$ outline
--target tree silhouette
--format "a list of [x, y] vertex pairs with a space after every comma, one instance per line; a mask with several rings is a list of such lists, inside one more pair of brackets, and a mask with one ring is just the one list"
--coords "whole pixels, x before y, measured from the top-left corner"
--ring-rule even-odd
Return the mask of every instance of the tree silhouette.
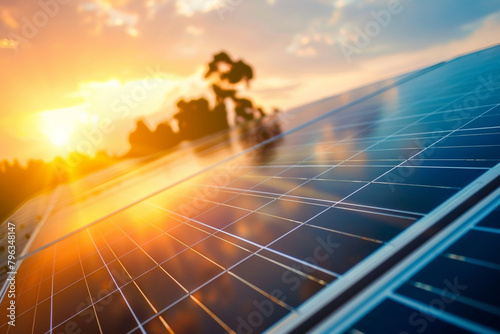
[[242, 98], [236, 98], [236, 97], [232, 99], [235, 103], [235, 114], [237, 121], [243, 122], [248, 121], [254, 119], [254, 109], [252, 101], [248, 99]]
[[129, 134], [129, 141], [131, 148], [127, 154], [130, 157], [147, 155], [170, 148], [178, 144], [179, 140], [178, 135], [174, 133], [174, 132], [169, 124], [165, 122], [158, 125], [155, 131], [151, 131], [142, 118], [136, 122], [136, 127], [134, 131]]
[[[171, 148], [183, 140], [193, 140], [229, 128], [228, 117], [228, 112], [233, 112], [236, 124], [243, 124], [246, 134], [247, 145], [251, 146], [262, 142], [281, 133], [281, 127], [277, 120], [277, 112], [268, 116], [261, 107], [257, 107], [251, 99], [239, 96], [240, 83], [245, 83], [248, 88], [254, 76], [253, 68], [241, 60], [233, 61], [227, 53], [221, 52], [214, 55], [212, 60], [208, 63], [205, 78], [216, 78], [211, 87], [215, 102], [213, 108], [205, 97], [188, 100], [181, 99], [176, 103], [177, 112], [171, 120], [158, 124], [155, 130], [151, 130], [142, 119], [137, 120], [135, 129], [129, 135], [128, 139], [131, 147], [128, 153], [119, 158], [111, 157], [106, 152], [98, 152], [92, 157], [73, 152], [78, 158], [78, 163], [69, 163], [69, 158], [64, 159], [59, 157], [48, 163], [38, 160], [30, 160], [25, 168], [16, 160], [12, 163], [0, 162], [0, 189], [5, 189], [0, 194], [0, 217], [4, 217], [21, 202], [29, 196], [49, 186], [53, 186], [61, 182], [71, 181], [95, 171], [111, 166], [120, 159], [148, 155]], [[261, 147], [262, 159], [264, 159], [272, 148], [272, 143]], [[176, 121], [178, 126], [178, 132], [173, 131], [170, 121]], [[230, 100], [234, 110], [228, 110]]]
[[223, 101], [227, 98], [235, 99], [236, 90], [232, 89], [223, 89], [216, 84], [213, 84], [212, 87], [213, 90], [216, 98], [217, 103], [223, 103]]
[[155, 142], [158, 143], [158, 147], [161, 148], [168, 148], [172, 147], [178, 143], [179, 141], [178, 135], [173, 131], [171, 126], [166, 122], [162, 123], [160, 123], [157, 127], [154, 133], [155, 135]]
[[240, 83], [246, 83], [248, 88], [254, 76], [254, 72], [251, 66], [241, 60], [233, 61], [225, 51], [214, 55], [211, 61], [207, 65], [206, 79], [216, 77], [211, 87], [214, 97], [215, 104], [213, 108], [205, 97], [188, 100], [181, 99], [176, 103], [177, 111], [173, 117], [178, 126], [178, 133], [174, 133], [168, 122], [160, 124], [155, 131], [151, 131], [142, 120], [137, 121], [136, 128], [129, 136], [131, 148], [127, 156], [137, 156], [150, 154], [158, 150], [169, 148], [184, 140], [194, 140], [219, 131], [229, 129], [228, 116], [228, 104], [231, 100], [236, 124], [242, 124], [265, 116], [263, 109], [255, 106], [251, 99], [238, 96]]
[[[207, 78], [214, 74], [217, 74], [220, 80], [220, 81], [229, 83], [234, 85], [242, 81], [245, 81], [249, 87], [250, 80], [252, 80], [254, 76], [252, 67], [241, 60], [233, 62], [226, 52], [221, 52], [213, 56], [213, 60], [208, 64], [208, 70], [204, 77]], [[226, 67], [226, 70], [223, 68]]]
[[136, 122], [136, 127], [134, 131], [129, 134], [129, 142], [131, 146], [131, 149], [129, 153], [130, 156], [137, 156], [144, 155], [152, 153], [153, 147], [154, 145], [152, 132], [151, 131], [142, 119]]
[[210, 109], [209, 102], [204, 98], [198, 98], [200, 99], [188, 100], [190, 101], [180, 100], [177, 104], [178, 112], [174, 116], [178, 123], [180, 139], [184, 140], [193, 140], [224, 129], [228, 129], [227, 113], [224, 105], [219, 103], [213, 110]]
[[205, 75], [205, 78], [216, 76], [219, 82], [213, 84], [212, 88], [218, 104], [225, 103], [226, 98], [232, 100], [235, 106], [234, 110], [236, 123], [240, 124], [265, 115], [262, 108], [255, 109], [252, 101], [247, 98], [241, 98], [237, 96], [238, 92], [237, 85], [244, 81], [249, 88], [250, 82], [254, 77], [254, 72], [251, 66], [244, 62], [243, 60], [233, 61], [225, 51], [214, 55], [212, 60], [208, 65], [208, 70]]

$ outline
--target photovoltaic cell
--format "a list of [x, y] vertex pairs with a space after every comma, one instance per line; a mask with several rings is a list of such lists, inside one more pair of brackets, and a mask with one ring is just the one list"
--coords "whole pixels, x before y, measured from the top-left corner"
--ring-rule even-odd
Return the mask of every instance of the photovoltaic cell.
[[[500, 91], [482, 86], [481, 76], [499, 78], [499, 47], [464, 57], [352, 93], [355, 98], [342, 106], [342, 98], [323, 101], [290, 111], [282, 134], [209, 169], [110, 215], [61, 235], [71, 223], [61, 210], [54, 231], [61, 239], [47, 237], [49, 225], [44, 227], [43, 241], [23, 259], [17, 274], [18, 320], [24, 328], [0, 324], [0, 331], [8, 333], [45, 333], [79, 329], [84, 332], [109, 333], [260, 332], [266, 330], [277, 331], [309, 317], [312, 305], [334, 299], [331, 289], [342, 292], [346, 285], [369, 275], [372, 264], [389, 257], [411, 240], [411, 233], [419, 233], [439, 210], [453, 210], [452, 201], [470, 193], [469, 185], [490, 172], [500, 161]], [[491, 217], [480, 224], [469, 234], [419, 273], [351, 327], [362, 332], [398, 332], [406, 330], [415, 303], [425, 304], [445, 287], [438, 283], [454, 278], [445, 275], [475, 272], [467, 267], [478, 266], [484, 279], [478, 287], [471, 276], [470, 287], [448, 311], [455, 316], [467, 318], [467, 312], [488, 313], [487, 317], [472, 320], [494, 329], [499, 297], [484, 290], [498, 280], [498, 264], [493, 255], [498, 244], [492, 231], [499, 226]], [[433, 332], [460, 331], [467, 326], [440, 317], [429, 325]], [[139, 200], [138, 194], [115, 191], [112, 195], [119, 204]], [[489, 245], [485, 252], [469, 250], [466, 243]], [[472, 106], [467, 104], [476, 91], [483, 93]], [[391, 315], [386, 326], [378, 320], [382, 314]], [[0, 308], [4, 313], [9, 299], [4, 296]], [[153, 181], [138, 177], [138, 183]], [[433, 275], [443, 269], [443, 276]]]
[[361, 333], [378, 333], [382, 331], [389, 333], [429, 331], [435, 333], [446, 332], [463, 333], [476, 332], [492, 333], [500, 331], [500, 291], [497, 286], [500, 279], [500, 261], [498, 255], [500, 251], [500, 229], [482, 227], [493, 219], [498, 218], [500, 196], [498, 190], [489, 203], [490, 209], [478, 210], [479, 218], [470, 218], [460, 225], [458, 235], [450, 235], [445, 242], [444, 249], [436, 251], [436, 247], [429, 247], [428, 256], [422, 256], [401, 269], [403, 271], [410, 271], [406, 278], [398, 280], [390, 286], [377, 292], [378, 297], [370, 297], [370, 300], [378, 300], [375, 305], [359, 312], [353, 324], [347, 326], [347, 331], [330, 323], [332, 332]]

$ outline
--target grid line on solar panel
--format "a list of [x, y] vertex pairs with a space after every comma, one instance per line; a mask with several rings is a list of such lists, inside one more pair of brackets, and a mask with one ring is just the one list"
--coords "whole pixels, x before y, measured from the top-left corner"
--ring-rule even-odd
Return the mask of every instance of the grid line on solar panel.
[[[82, 280], [79, 281], [80, 283]], [[47, 318], [50, 319], [50, 317]], [[50, 278], [48, 280], [50, 280]], [[49, 298], [49, 299], [51, 299]], [[49, 301], [51, 301], [49, 300]], [[88, 287], [88, 286], [87, 286]]]
[[[290, 306], [284, 304], [279, 300], [278, 300], [274, 297], [266, 293], [262, 290], [253, 285], [236, 275], [231, 273], [229, 270], [245, 260], [246, 259], [252, 255], [249, 255], [249, 256], [231, 267], [224, 270], [224, 272], [223, 272], [212, 279], [206, 282], [201, 286], [191, 292], [193, 293], [200, 289], [204, 286], [208, 284], [226, 272], [227, 272], [234, 277], [240, 280], [251, 287], [270, 299], [284, 306], [285, 307], [290, 309]], [[160, 313], [165, 311], [168, 310], [168, 307], [160, 311]], [[151, 318], [145, 321], [145, 322], [149, 321], [154, 318]], [[205, 307], [203, 307], [204, 310], [209, 310]]]
[[[351, 234], [340, 231], [335, 231], [335, 232], [344, 234], [349, 235], [356, 237], [365, 238], [365, 237], [358, 236]], [[272, 204], [273, 202], [267, 204], [262, 208], [265, 208]], [[372, 240], [376, 242], [380, 242], [380, 241], [372, 239]], [[283, 217], [276, 216], [274, 217], [281, 218]], [[295, 220], [295, 222], [299, 222], [300, 224], [300, 221]], [[258, 209], [256, 209], [257, 212], [257, 210], [261, 211]], [[213, 210], [212, 208], [211, 210]], [[242, 217], [241, 219], [243, 219]]]
[[[87, 229], [88, 236], [89, 234], [90, 239], [96, 248], [100, 257], [103, 262], [117, 289], [121, 297], [125, 303], [128, 309], [131, 313], [135, 321], [136, 321], [140, 328], [142, 328], [142, 327], [137, 317], [126, 298], [123, 292], [112, 273], [108, 265], [102, 256], [92, 236], [88, 230]], [[51, 323], [51, 328], [53, 327]]]
[[[413, 119], [429, 115], [424, 119], [421, 121], [428, 120], [425, 122], [421, 122], [416, 125], [426, 125], [439, 124], [442, 126], [442, 121], [449, 122], [448, 126], [453, 126], [453, 124], [466, 118], [460, 117], [457, 115], [454, 115], [459, 111], [463, 112], [469, 109], [476, 113], [487, 108], [496, 106], [496, 104], [489, 104], [487, 105], [483, 105], [479, 107], [459, 109], [457, 110], [452, 110], [433, 112], [417, 115], [396, 117], [389, 119], [380, 120], [376, 127], [380, 130], [383, 129], [393, 130], [391, 129], [396, 129], [402, 125], [405, 125], [409, 119]], [[361, 123], [357, 123], [336, 127], [337, 131], [338, 130], [346, 128], [358, 127], [364, 125], [373, 125], [373, 122], [363, 122]], [[431, 115], [435, 118], [442, 118], [438, 121], [431, 121]], [[451, 114], [453, 118], [447, 116]], [[491, 125], [488, 127], [496, 127]], [[442, 132], [446, 129], [441, 129]]]
[[[461, 333], [468, 333], [472, 332], [481, 333], [491, 333], [488, 329], [460, 317], [457, 317], [452, 314], [438, 311], [434, 308], [429, 308], [426, 304], [404, 298], [396, 294], [392, 294], [388, 299], [398, 303], [400, 305], [404, 305], [414, 312], [421, 312], [431, 319], [432, 318], [444, 324], [448, 327], [446, 332]], [[431, 332], [437, 333], [442, 332], [442, 329], [432, 326], [429, 331]], [[458, 327], [457, 324], [463, 325]]]
[[492, 227], [478, 226], [477, 226], [473, 228], [475, 229], [475, 230], [488, 232], [491, 233], [500, 233], [498, 230]]
[[[234, 234], [232, 234], [222, 229], [215, 227], [194, 219], [191, 219], [192, 221], [197, 223], [214, 231], [214, 232], [205, 238], [197, 242], [201, 242], [210, 236], [215, 236], [216, 233], [220, 233], [229, 235], [241, 240], [256, 247], [260, 249], [267, 249], [280, 255], [288, 257], [286, 254], [283, 254], [272, 249], [267, 248], [268, 245], [263, 245], [252, 241]], [[340, 276], [336, 273], [328, 271], [323, 268], [308, 264], [309, 265], [314, 267], [319, 270], [324, 271], [329, 274], [335, 276]], [[326, 208], [316, 215], [304, 222], [296, 224], [297, 226], [291, 230], [296, 229], [310, 220], [317, 216], [322, 212], [328, 208]], [[290, 257], [296, 261], [301, 262], [301, 260], [292, 257]], [[157, 206], [153, 204], [147, 203], [154, 206]], [[244, 218], [237, 219], [235, 222], [239, 220]], [[183, 217], [188, 219], [190, 217]], [[256, 210], [252, 211], [256, 213]], [[308, 263], [303, 263], [306, 264]]]
[[[499, 330], [500, 308], [496, 284], [500, 276], [500, 262], [496, 256], [500, 250], [500, 228], [490, 228], [484, 231], [478, 228], [485, 220], [499, 218], [500, 191], [498, 189], [455, 223], [431, 244], [427, 245], [422, 256], [415, 256], [393, 274], [394, 278], [389, 280], [386, 286], [378, 290], [375, 297], [368, 295], [371, 304], [358, 312], [354, 312], [353, 320], [349, 320], [334, 332], [350, 332], [360, 330], [367, 333], [376, 333], [378, 327], [377, 323], [391, 323], [387, 317], [387, 300], [403, 305], [410, 307], [410, 313], [421, 312], [421, 319], [437, 318], [458, 330], [486, 333], [495, 333]], [[399, 331], [405, 330], [412, 324], [408, 317], [393, 321], [401, 327], [393, 327]], [[432, 333], [439, 332], [429, 321], [427, 331]], [[379, 314], [375, 320], [375, 313]]]
[[[266, 169], [264, 174], [262, 168], [256, 171], [257, 175], [252, 179], [261, 182], [257, 182], [252, 186], [260, 190], [253, 190], [255, 196], [258, 193], [262, 195], [266, 198], [270, 199], [269, 203], [266, 200], [258, 204], [264, 204], [259, 206], [257, 205], [250, 209], [242, 207], [236, 203], [231, 204], [227, 204], [223, 201], [224, 202], [212, 201], [203, 201], [208, 206], [212, 205], [217, 205], [218, 208], [230, 208], [239, 209], [236, 211], [251, 212], [246, 216], [236, 218], [238, 219], [233, 219], [234, 217], [228, 220], [229, 224], [227, 226], [225, 222], [219, 222], [219, 224], [226, 225], [222, 228], [233, 225], [237, 222], [242, 220], [246, 217], [251, 214], [256, 215], [261, 215], [258, 217], [263, 217], [265, 216], [270, 217], [279, 218], [284, 221], [295, 221], [292, 223], [299, 225], [294, 229], [301, 228], [309, 228], [315, 231], [328, 230], [321, 226], [311, 226], [307, 224], [310, 220], [321, 216], [330, 206], [340, 208], [345, 208], [349, 207], [351, 208], [358, 203], [344, 203], [342, 201], [346, 198], [357, 192], [357, 190], [350, 192], [348, 188], [344, 196], [338, 197], [341, 199], [338, 201], [343, 203], [338, 203], [335, 201], [333, 205], [329, 204], [325, 205], [325, 202], [317, 202], [313, 204], [318, 204], [322, 203], [324, 205], [318, 205], [314, 206], [320, 208], [325, 208], [326, 209], [307, 220], [309, 214], [304, 213], [304, 218], [296, 219], [292, 219], [284, 217], [286, 213], [280, 214], [281, 207], [283, 203], [302, 203], [297, 206], [310, 207], [313, 203], [310, 202], [319, 200], [313, 196], [306, 197], [300, 198], [296, 197], [294, 201], [283, 201], [288, 198], [289, 200], [290, 196], [286, 194], [294, 189], [300, 188], [302, 186], [309, 183], [310, 185], [316, 183], [321, 182], [317, 177], [317, 175], [310, 175], [309, 177], [299, 178], [272, 177], [276, 175], [276, 172], [283, 173], [299, 166], [301, 166], [300, 164], [306, 163], [306, 158], [311, 155], [307, 155], [308, 151], [297, 151], [297, 154], [291, 154], [283, 156], [287, 159], [291, 159], [292, 163], [287, 165], [283, 168], [280, 167], [274, 170], [270, 169]], [[220, 228], [219, 229], [215, 228], [208, 223], [204, 223], [199, 221], [193, 220], [193, 217], [184, 216], [184, 220], [187, 220], [181, 225], [173, 228], [173, 229], [177, 228], [178, 231], [196, 231], [194, 230], [200, 231], [202, 236], [204, 232], [208, 237], [196, 241], [192, 244], [185, 243], [184, 246], [189, 247], [185, 249], [194, 251], [194, 248], [190, 248], [195, 247], [203, 242], [209, 238], [219, 238], [225, 242], [226, 242], [228, 238], [233, 237], [237, 239], [233, 239], [236, 243], [235, 245], [239, 246], [243, 243], [256, 247], [256, 249], [250, 250], [249, 256], [251, 256], [260, 252], [268, 251], [272, 252], [273, 256], [284, 256], [285, 258], [299, 262], [300, 260], [296, 257], [291, 256], [288, 254], [281, 252], [279, 252], [271, 248], [265, 248], [268, 246], [287, 235], [291, 234], [293, 230], [289, 230], [285, 233], [280, 233], [281, 236], [277, 238], [273, 241], [271, 239], [271, 243], [267, 243], [264, 245], [252, 241], [247, 238], [234, 234], [229, 233]], [[125, 235], [118, 239], [125, 240], [125, 238], [130, 238], [129, 244], [135, 242], [136, 247], [135, 249], [141, 248], [142, 242], [146, 242], [149, 237], [149, 233], [148, 235], [146, 227], [141, 230], [134, 229], [134, 224], [130, 225], [124, 225], [122, 233]], [[100, 248], [96, 247], [97, 251], [98, 251], [100, 256], [107, 259], [106, 261], [112, 259], [112, 255], [113, 257], [118, 258], [114, 253], [113, 249], [110, 251], [105, 251], [105, 248]], [[257, 290], [262, 289], [252, 283], [245, 278], [241, 278], [249, 284], [242, 282], [244, 286], [249, 287], [253, 292], [257, 291], [261, 296], [264, 289], [260, 292]], [[408, 162], [408, 156], [402, 161], [394, 160], [398, 163], [392, 164], [394, 163], [388, 164], [389, 170], [394, 170], [397, 165], [398, 169], [403, 164]], [[364, 107], [371, 105], [375, 106], [377, 108], [379, 107], [377, 101], [371, 101], [368, 99], [364, 106], [362, 105], [358, 105], [352, 109], [356, 109], [360, 110]], [[235, 197], [236, 195], [240, 196], [245, 193], [249, 193], [248, 189], [243, 189], [233, 188]], [[346, 137], [345, 139], [354, 138], [356, 137], [356, 134], [362, 133], [366, 130], [364, 128], [360, 129], [356, 129], [356, 126], [354, 126], [355, 130], [360, 130]], [[368, 146], [363, 147], [362, 150], [355, 151], [355, 154], [359, 154], [359, 152], [369, 152], [370, 144], [365, 142]], [[321, 170], [319, 175], [326, 173], [330, 170], [333, 170], [329, 167], [334, 167], [339, 164], [337, 163], [334, 166], [326, 165], [326, 169]], [[317, 130], [313, 129], [309, 131], [310, 135], [309, 137], [315, 140], [319, 139], [314, 132]], [[409, 105], [415, 105], [422, 104], [422, 102], [419, 98], [415, 98]], [[449, 135], [455, 133], [456, 129], [452, 132], [448, 131], [442, 132], [440, 139], [444, 139], [446, 134]], [[282, 187], [287, 190], [286, 192], [281, 190], [280, 186], [283, 182], [288, 183], [287, 186], [292, 185], [292, 186], [287, 188]], [[372, 211], [380, 211], [385, 210], [388, 208], [378, 207], [372, 207]], [[374, 184], [376, 179], [374, 176], [373, 178], [369, 178], [366, 182], [368, 184]], [[380, 120], [376, 120], [370, 124], [375, 127], [381, 124]], [[103, 232], [99, 230], [99, 232], [103, 238], [108, 247], [113, 247], [113, 244], [107, 244], [106, 238], [102, 236]], [[434, 105], [430, 101], [429, 96], [425, 96], [427, 99], [427, 107]], [[395, 215], [399, 214], [402, 211], [395, 210], [391, 210], [394, 208], [389, 208], [392, 212]], [[378, 142], [381, 142], [385, 139], [394, 138], [396, 135], [387, 137], [377, 137], [383, 139]], [[137, 217], [141, 217], [142, 213], [133, 212], [133, 210], [129, 210]], [[205, 210], [205, 214], [208, 214], [211, 210], [212, 212], [212, 214], [217, 211], [213, 211], [215, 208], [212, 206], [210, 211]], [[339, 162], [340, 163], [344, 163], [348, 157], [342, 157]], [[436, 94], [440, 94], [439, 90], [435, 90], [429, 95]], [[315, 269], [325, 272], [325, 269], [319, 266]], [[264, 213], [259, 212], [259, 208], [262, 208], [262, 210], [271, 210]], [[133, 250], [121, 255], [122, 257], [133, 252]], [[236, 263], [238, 264], [243, 263], [250, 258], [246, 259]], [[171, 211], [172, 214], [179, 216], [178, 212]], [[107, 223], [101, 222], [97, 225], [104, 226]], [[458, 86], [460, 82], [454, 82], [453, 86]], [[422, 216], [420, 214], [409, 215], [415, 217]], [[193, 199], [198, 197], [191, 197], [187, 196], [182, 198], [189, 198]], [[207, 312], [213, 312], [208, 308], [204, 310]], [[209, 261], [213, 261], [215, 263], [214, 259], [205, 258]], [[298, 179], [306, 182], [298, 182], [294, 183]], [[159, 262], [157, 262], [154, 268], [158, 268]], [[443, 99], [443, 96], [436, 98], [436, 100]], [[276, 193], [270, 192], [269, 189], [277, 191]], [[333, 140], [337, 144], [343, 141], [339, 141]], [[363, 206], [358, 206], [358, 209], [362, 210]], [[141, 234], [140, 231], [146, 232], [146, 235]], [[196, 254], [200, 254], [201, 257], [204, 252], [199, 252]], [[301, 129], [297, 132], [294, 132], [294, 134], [300, 133]], [[451, 96], [461, 96], [458, 94], [452, 95]], [[304, 127], [302, 129], [306, 131], [307, 127]], [[143, 222], [145, 222], [149, 219], [143, 219]], [[280, 203], [280, 205], [272, 204], [273, 203]], [[401, 120], [394, 120], [396, 123]], [[182, 242], [179, 238], [177, 242]], [[176, 302], [176, 305], [181, 302], [180, 301]], [[118, 259], [113, 263], [119, 262]], [[364, 206], [365, 209], [370, 206]], [[184, 251], [180, 252], [186, 254], [184, 249]], [[233, 275], [229, 274], [229, 276], [234, 277]], [[52, 279], [54, 279], [54, 275], [52, 275]], [[213, 287], [215, 283], [210, 285]], [[221, 280], [216, 281], [221, 283]], [[333, 116], [331, 114], [326, 116]], [[425, 117], [429, 116], [428, 113]], [[354, 127], [350, 126], [349, 129]], [[367, 186], [366, 183], [363, 187]], [[440, 105], [438, 102], [436, 105]], [[322, 119], [328, 119], [326, 117]], [[348, 143], [348, 140], [344, 141]], [[259, 179], [259, 175], [262, 177]], [[279, 178], [281, 180], [275, 180]], [[82, 261], [81, 263], [82, 267], [83, 265]], [[151, 270], [147, 271], [151, 273]], [[127, 247], [124, 248], [126, 251]], [[152, 322], [153, 318], [150, 319]], [[313, 128], [315, 126], [310, 126]], [[322, 139], [324, 137], [319, 137]], [[329, 184], [334, 184], [330, 182]], [[254, 287], [249, 286], [254, 285]], [[407, 109], [409, 110], [409, 106]], [[472, 122], [472, 118], [470, 121]], [[316, 122], [319, 120], [315, 120]], [[312, 122], [309, 124], [313, 124]], [[310, 212], [314, 212], [314, 210]], [[114, 247], [116, 248], [116, 244]]]
[[[471, 120], [470, 120], [463, 125], [462, 126], [462, 127], [468, 124], [479, 117], [483, 114], [486, 112], [484, 112], [475, 118]], [[411, 158], [416, 155], [425, 151], [425, 147], [423, 150], [415, 154], [411, 157], [409, 158]], [[445, 136], [439, 139], [438, 142], [444, 138], [448, 137], [450, 134], [450, 133]], [[256, 185], [250, 188], [251, 189], [252, 189], [258, 185]], [[404, 128], [401, 130], [400, 131], [404, 130]], [[485, 111], [488, 112], [489, 110]], [[403, 163], [406, 162], [405, 160]], [[327, 171], [323, 172], [326, 173], [326, 172]], [[262, 183], [266, 181], [261, 182]], [[455, 129], [454, 131], [456, 131]], [[360, 154], [359, 152], [358, 154]], [[292, 190], [293, 192], [293, 189]]]

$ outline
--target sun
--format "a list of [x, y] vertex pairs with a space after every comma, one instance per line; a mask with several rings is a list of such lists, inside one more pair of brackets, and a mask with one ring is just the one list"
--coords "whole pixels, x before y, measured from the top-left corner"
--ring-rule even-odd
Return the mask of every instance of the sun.
[[46, 137], [51, 144], [58, 147], [62, 147], [68, 145], [79, 124], [79, 119], [81, 119], [84, 112], [79, 108], [70, 107], [70, 108], [55, 109], [44, 111], [40, 113], [41, 120], [39, 124], [41, 133]]
[[60, 129], [55, 129], [49, 133], [48, 132], [47, 136], [51, 143], [55, 145], [55, 146], [62, 147], [68, 144], [71, 136], [71, 129], [65, 128], [58, 128]]

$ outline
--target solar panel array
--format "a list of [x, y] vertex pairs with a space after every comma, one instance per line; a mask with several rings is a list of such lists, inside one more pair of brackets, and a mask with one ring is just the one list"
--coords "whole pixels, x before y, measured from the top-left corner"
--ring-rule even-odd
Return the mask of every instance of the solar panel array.
[[364, 306], [350, 313], [351, 321], [332, 322], [317, 332], [356, 333], [402, 332], [407, 333], [428, 331], [435, 333], [494, 333], [500, 331], [500, 290], [497, 285], [500, 279], [500, 192], [498, 190], [477, 209], [453, 229], [431, 245], [427, 246], [425, 252], [416, 256], [392, 275], [395, 279], [390, 280], [385, 289], [379, 289], [369, 297], [362, 298]]
[[[450, 210], [466, 195], [474, 193], [473, 183], [499, 172], [492, 168], [500, 162], [500, 66], [499, 48], [493, 48], [445, 63], [414, 75], [398, 78], [394, 83], [352, 103], [334, 110], [301, 108], [291, 123], [303, 120], [291, 130], [188, 179], [115, 214], [35, 250], [25, 257], [17, 273], [17, 318], [15, 328], [6, 324], [4, 315], [0, 331], [7, 333], [52, 333], [81, 331], [85, 333], [206, 333], [279, 331], [308, 317], [317, 302], [336, 298], [329, 291], [341, 291], [353, 281], [368, 275], [376, 264], [395, 253], [421, 231], [433, 224], [432, 218], [441, 210]], [[113, 198], [118, 204], [137, 200], [129, 193], [116, 193]], [[5, 312], [9, 298], [3, 297], [0, 309]], [[352, 327], [362, 332], [365, 327]]]

